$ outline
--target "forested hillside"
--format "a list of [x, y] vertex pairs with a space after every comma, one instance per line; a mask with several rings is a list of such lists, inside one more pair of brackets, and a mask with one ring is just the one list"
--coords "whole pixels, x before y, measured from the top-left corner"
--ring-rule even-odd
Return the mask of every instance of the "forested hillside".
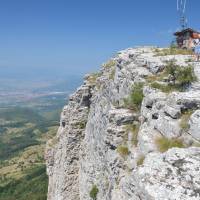
[[47, 187], [48, 180], [44, 160], [44, 150], [46, 141], [54, 136], [56, 132], [58, 124], [58, 114], [60, 109], [57, 108], [53, 110], [37, 111], [34, 109], [19, 107], [0, 108], [0, 200], [41, 200], [46, 199]]

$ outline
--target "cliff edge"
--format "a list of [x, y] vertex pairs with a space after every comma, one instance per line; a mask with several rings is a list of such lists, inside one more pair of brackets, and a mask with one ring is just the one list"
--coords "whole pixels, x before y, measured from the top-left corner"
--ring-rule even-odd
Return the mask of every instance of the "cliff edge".
[[153, 47], [139, 47], [123, 50], [102, 66], [100, 72], [92, 74], [86, 76], [83, 84], [74, 94], [69, 97], [69, 103], [64, 108], [61, 114], [60, 126], [56, 138], [48, 142], [46, 152], [47, 173], [49, 177], [48, 200], [157, 200], [200, 200], [200, 64], [192, 61], [192, 55], [185, 53], [173, 53], [173, 55], [165, 49], [160, 49]]

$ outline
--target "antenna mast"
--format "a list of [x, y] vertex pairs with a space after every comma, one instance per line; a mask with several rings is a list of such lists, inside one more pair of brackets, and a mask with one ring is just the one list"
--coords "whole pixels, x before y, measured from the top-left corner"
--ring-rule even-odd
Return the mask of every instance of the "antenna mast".
[[187, 27], [187, 19], [185, 13], [187, 0], [177, 0], [177, 11], [179, 12], [180, 18], [180, 24], [182, 29], [188, 28]]

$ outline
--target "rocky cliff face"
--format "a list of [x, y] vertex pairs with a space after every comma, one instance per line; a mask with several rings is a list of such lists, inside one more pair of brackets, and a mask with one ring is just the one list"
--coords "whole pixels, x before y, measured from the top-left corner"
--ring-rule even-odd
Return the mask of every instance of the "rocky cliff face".
[[[131, 48], [120, 52], [103, 66], [99, 73], [86, 76], [84, 83], [69, 99], [69, 104], [65, 106], [61, 115], [60, 126], [56, 138], [48, 142], [46, 151], [47, 169], [49, 180], [48, 200], [120, 200], [195, 200], [200, 199], [200, 146], [200, 93], [200, 64], [191, 62], [191, 55], [156, 56], [157, 50], [151, 46], [141, 48]], [[165, 92], [152, 86], [152, 81], [160, 82], [163, 86], [170, 79], [162, 76], [168, 60], [175, 59], [177, 64], [183, 67], [189, 64], [193, 66], [197, 81], [184, 91], [169, 91]], [[141, 87], [143, 94], [142, 104], [133, 109], [125, 102], [133, 95], [134, 85]]]

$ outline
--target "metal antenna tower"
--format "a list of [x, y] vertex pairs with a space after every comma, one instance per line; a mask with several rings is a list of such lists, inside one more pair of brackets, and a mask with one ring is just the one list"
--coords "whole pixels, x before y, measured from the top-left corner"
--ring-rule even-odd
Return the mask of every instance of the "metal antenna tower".
[[187, 0], [177, 0], [177, 11], [179, 12], [180, 18], [180, 24], [182, 29], [188, 28], [187, 27], [187, 19], [185, 13]]

